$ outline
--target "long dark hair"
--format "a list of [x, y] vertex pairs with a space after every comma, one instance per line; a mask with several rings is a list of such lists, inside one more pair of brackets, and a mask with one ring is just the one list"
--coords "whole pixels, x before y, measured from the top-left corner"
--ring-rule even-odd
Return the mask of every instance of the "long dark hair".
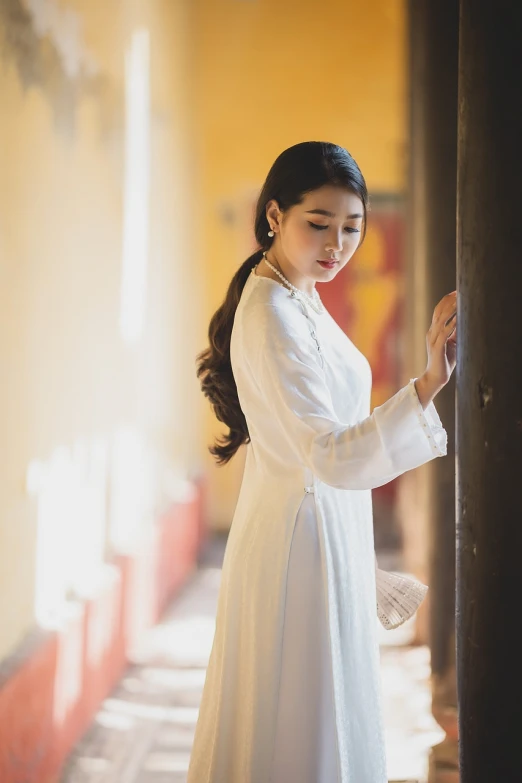
[[256, 207], [254, 229], [259, 249], [241, 265], [230, 282], [224, 301], [210, 321], [208, 333], [210, 346], [197, 356], [197, 376], [200, 380], [202, 391], [212, 404], [216, 417], [229, 428], [229, 432], [208, 449], [219, 464], [224, 465], [231, 459], [241, 445], [250, 441], [246, 420], [240, 405], [230, 359], [230, 343], [234, 317], [244, 286], [253, 267], [261, 260], [263, 251], [269, 250], [273, 240], [267, 235], [270, 228], [266, 215], [266, 205], [272, 199], [276, 200], [282, 212], [300, 203], [306, 194], [326, 185], [340, 186], [356, 194], [362, 200], [364, 215], [361, 236], [362, 242], [366, 231], [366, 215], [368, 203], [368, 194], [366, 184], [358, 165], [345, 148], [331, 143], [311, 141], [297, 144], [283, 151], [273, 163], [259, 196]]

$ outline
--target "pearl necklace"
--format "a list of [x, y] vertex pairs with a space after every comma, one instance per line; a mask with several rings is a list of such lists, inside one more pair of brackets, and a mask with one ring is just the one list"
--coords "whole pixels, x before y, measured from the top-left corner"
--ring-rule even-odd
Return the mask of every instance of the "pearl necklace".
[[266, 250], [263, 253], [263, 258], [267, 265], [271, 268], [274, 273], [278, 275], [285, 285], [291, 289], [291, 296], [298, 298], [306, 304], [307, 304], [318, 314], [322, 314], [325, 312], [325, 308], [317, 291], [314, 288], [314, 296], [312, 297], [296, 287], [288, 281], [280, 271], [273, 266], [266, 256]]

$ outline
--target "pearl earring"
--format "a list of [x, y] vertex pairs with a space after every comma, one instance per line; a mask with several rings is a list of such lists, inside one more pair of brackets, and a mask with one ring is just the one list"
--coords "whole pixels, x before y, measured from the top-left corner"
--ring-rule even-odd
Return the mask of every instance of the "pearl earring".
[[274, 236], [274, 232], [275, 231], [271, 230], [268, 233], [269, 238]]

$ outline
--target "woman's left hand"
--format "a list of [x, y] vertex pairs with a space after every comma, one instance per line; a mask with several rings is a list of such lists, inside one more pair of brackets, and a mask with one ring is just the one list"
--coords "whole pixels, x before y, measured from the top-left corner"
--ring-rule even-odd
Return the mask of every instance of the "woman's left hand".
[[428, 362], [425, 372], [417, 380], [415, 384], [417, 392], [423, 408], [426, 408], [440, 390], [447, 384], [456, 365], [457, 337], [457, 292], [453, 291], [445, 296], [435, 308], [431, 325], [426, 337], [426, 343], [428, 355]]

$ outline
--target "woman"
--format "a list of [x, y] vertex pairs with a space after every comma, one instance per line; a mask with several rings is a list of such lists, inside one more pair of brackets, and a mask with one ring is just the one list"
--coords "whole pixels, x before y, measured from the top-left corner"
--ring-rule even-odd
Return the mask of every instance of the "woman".
[[456, 292], [446, 295], [436, 307], [427, 337], [428, 359], [426, 370], [370, 414], [371, 372], [368, 362], [323, 307], [315, 283], [332, 281], [351, 258], [365, 235], [368, 196], [364, 178], [348, 151], [331, 143], [305, 142], [283, 151], [271, 168], [257, 203], [255, 235], [261, 249], [245, 261], [233, 277], [223, 304], [213, 317], [209, 329], [210, 347], [199, 356], [198, 376], [219, 420], [226, 424], [230, 432], [210, 450], [223, 465], [246, 443], [246, 466], [225, 552], [214, 641], [204, 687], [188, 776], [189, 783], [387, 783], [381, 711], [371, 490], [446, 452], [446, 434], [431, 400], [448, 381], [455, 365]]

